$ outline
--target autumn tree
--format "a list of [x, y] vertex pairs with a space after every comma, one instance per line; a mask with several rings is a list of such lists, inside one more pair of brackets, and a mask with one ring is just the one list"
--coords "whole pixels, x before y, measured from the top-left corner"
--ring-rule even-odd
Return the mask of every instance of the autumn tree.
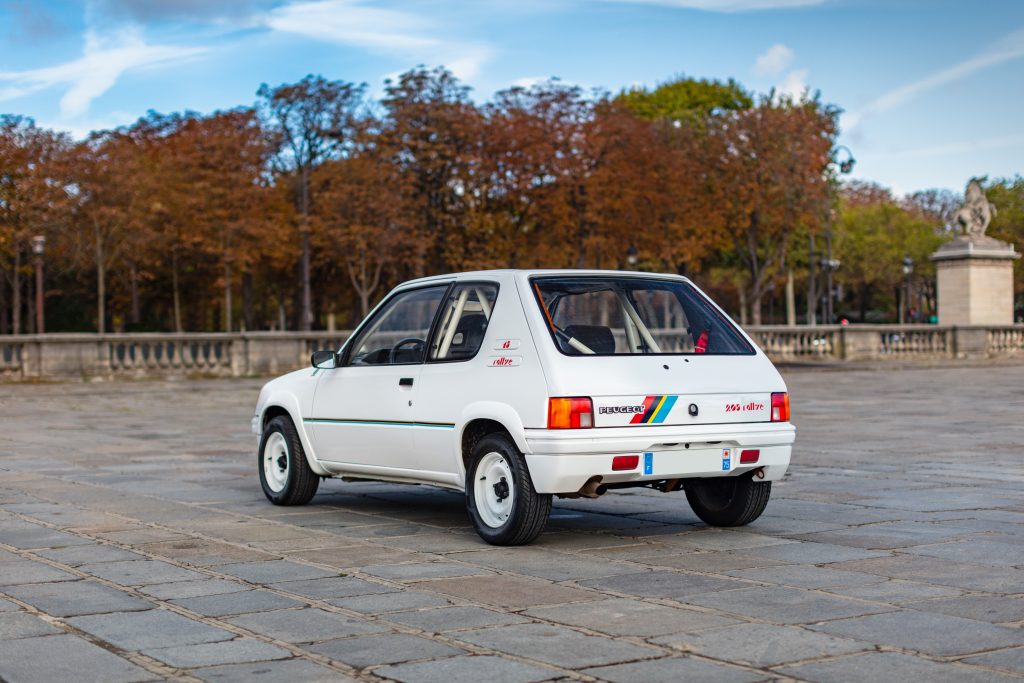
[[400, 75], [396, 81], [385, 81], [384, 116], [380, 142], [382, 150], [402, 175], [410, 209], [420, 218], [416, 231], [420, 249], [414, 256], [413, 275], [424, 275], [428, 270], [438, 273], [449, 272], [463, 250], [459, 236], [465, 224], [464, 196], [470, 183], [469, 175], [480, 142], [481, 114], [468, 98], [468, 88], [460, 83], [450, 71], [441, 67], [430, 70], [419, 67]]
[[259, 109], [265, 125], [277, 148], [274, 167], [290, 186], [299, 221], [301, 305], [300, 328], [308, 331], [312, 325], [310, 215], [312, 210], [311, 179], [314, 170], [327, 159], [344, 156], [351, 147], [363, 124], [365, 86], [341, 81], [331, 81], [319, 76], [309, 75], [298, 83], [282, 85], [272, 89], [264, 83], [257, 93]]
[[[22, 332], [23, 284], [28, 282], [24, 277], [29, 264], [30, 241], [33, 236], [39, 234], [50, 238], [52, 247], [61, 224], [62, 216], [67, 210], [66, 181], [63, 168], [64, 156], [70, 144], [68, 136], [37, 127], [32, 119], [16, 116], [0, 116], [0, 333], [6, 332], [8, 320], [13, 334]], [[34, 305], [29, 297], [25, 299], [30, 307]], [[6, 294], [8, 286], [10, 291], [9, 304]], [[31, 314], [28, 324], [35, 325]]]
[[[996, 212], [987, 234], [995, 238], [1015, 244], [1019, 252], [1024, 246], [1024, 176], [1017, 175], [1012, 178], [986, 180], [983, 184], [988, 200], [996, 206]], [[1018, 307], [1024, 306], [1024, 270], [1019, 260], [1014, 265], [1014, 289]]]

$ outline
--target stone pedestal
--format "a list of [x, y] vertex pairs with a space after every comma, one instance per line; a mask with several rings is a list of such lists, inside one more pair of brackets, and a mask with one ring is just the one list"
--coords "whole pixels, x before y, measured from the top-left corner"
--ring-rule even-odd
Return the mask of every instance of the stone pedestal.
[[983, 235], [961, 236], [943, 246], [930, 256], [937, 268], [938, 321], [940, 325], [1009, 325], [1013, 323], [1013, 262], [1020, 257], [1012, 245]]

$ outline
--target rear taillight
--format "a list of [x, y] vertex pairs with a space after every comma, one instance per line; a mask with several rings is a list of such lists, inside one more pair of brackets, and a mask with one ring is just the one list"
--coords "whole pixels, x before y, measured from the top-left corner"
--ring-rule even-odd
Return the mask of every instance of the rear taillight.
[[639, 455], [619, 455], [612, 458], [612, 471], [622, 471], [635, 470], [639, 464]]
[[785, 392], [771, 393], [771, 422], [785, 422], [790, 420], [790, 403], [788, 393]]
[[572, 429], [591, 428], [593, 424], [593, 411], [592, 400], [587, 397], [573, 397], [569, 398], [550, 398], [548, 412], [548, 429]]

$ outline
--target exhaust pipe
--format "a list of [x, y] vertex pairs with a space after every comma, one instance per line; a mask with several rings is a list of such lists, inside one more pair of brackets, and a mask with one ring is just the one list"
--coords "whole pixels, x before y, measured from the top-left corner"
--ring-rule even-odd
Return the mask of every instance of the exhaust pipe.
[[602, 480], [602, 476], [593, 476], [578, 490], [578, 495], [585, 498], [596, 498], [606, 493], [607, 487], [600, 484]]

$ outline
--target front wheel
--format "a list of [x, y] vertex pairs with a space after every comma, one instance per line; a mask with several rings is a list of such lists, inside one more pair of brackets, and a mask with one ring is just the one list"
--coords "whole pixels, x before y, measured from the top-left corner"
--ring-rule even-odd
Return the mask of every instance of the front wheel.
[[751, 474], [741, 476], [706, 478], [688, 480], [685, 484], [685, 491], [688, 502], [696, 515], [709, 525], [723, 527], [743, 526], [756, 520], [763, 512], [769, 500], [771, 489], [771, 482], [754, 482]]
[[263, 432], [260, 443], [258, 457], [259, 476], [263, 491], [268, 500], [277, 505], [302, 505], [308, 503], [317, 491], [319, 478], [309, 466], [297, 432], [290, 418], [283, 416], [277, 416], [268, 422]]
[[484, 437], [473, 448], [470, 467], [467, 473], [466, 488], [467, 509], [477, 532], [488, 544], [505, 546], [522, 545], [531, 542], [543, 531], [550, 513], [552, 498], [551, 494], [538, 494], [535, 490], [524, 457], [506, 435], [495, 434]]

